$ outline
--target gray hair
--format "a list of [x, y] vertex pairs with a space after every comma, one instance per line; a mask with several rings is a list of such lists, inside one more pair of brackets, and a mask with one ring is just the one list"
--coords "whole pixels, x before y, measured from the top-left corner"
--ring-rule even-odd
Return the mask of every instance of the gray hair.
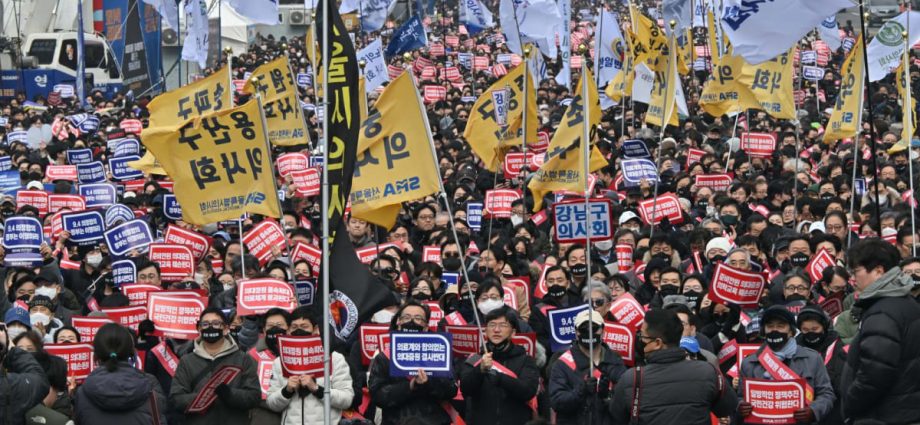
[[612, 293], [608, 286], [596, 280], [592, 279], [582, 290], [582, 298], [585, 300], [589, 300], [592, 292], [595, 291], [601, 292], [604, 296], [608, 300], [612, 298]]
[[732, 249], [731, 249], [726, 256], [726, 260], [727, 259], [733, 254], [738, 252], [742, 252], [743, 253], [745, 257], [747, 262], [750, 263], [751, 261], [751, 256], [749, 251], [743, 248], [737, 247]]

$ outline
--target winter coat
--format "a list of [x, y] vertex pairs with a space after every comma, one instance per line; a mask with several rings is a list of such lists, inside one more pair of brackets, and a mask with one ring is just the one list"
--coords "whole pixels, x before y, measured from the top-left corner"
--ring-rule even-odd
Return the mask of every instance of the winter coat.
[[630, 420], [630, 409], [634, 400], [636, 377], [640, 373], [638, 424], [672, 425], [711, 425], [710, 412], [719, 417], [729, 416], [737, 410], [738, 400], [736, 395], [717, 369], [707, 362], [686, 359], [686, 352], [678, 347], [671, 347], [650, 353], [647, 358], [647, 365], [632, 369], [625, 372], [615, 387], [610, 409], [614, 422], [618, 424], [627, 424]]
[[149, 425], [155, 423], [152, 402], [156, 402], [156, 416], [159, 424], [166, 425], [166, 417], [167, 401], [159, 384], [153, 376], [136, 369], [126, 362], [120, 362], [115, 370], [111, 372], [104, 366], [95, 369], [81, 386], [77, 389], [75, 397], [75, 413], [74, 418], [77, 425], [111, 424], [140, 425]]
[[551, 353], [550, 330], [550, 324], [547, 312], [553, 309], [562, 308], [579, 305], [580, 303], [573, 304], [570, 297], [567, 295], [558, 300], [552, 297], [545, 296], [540, 303], [536, 304], [527, 323], [535, 334], [540, 345], [543, 346], [547, 353]]
[[[814, 389], [814, 399], [809, 406], [814, 413], [816, 421], [820, 422], [829, 415], [836, 399], [830, 379], [824, 364], [823, 356], [814, 350], [798, 345], [796, 352], [791, 359], [784, 362], [787, 366], [801, 378], [805, 379], [807, 384]], [[740, 381], [738, 387], [740, 392], [744, 386], [743, 382], [746, 378], [757, 379], [772, 379], [765, 376], [766, 369], [761, 364], [757, 357], [767, 348], [764, 344], [754, 353], [749, 355], [742, 360], [739, 377]]]
[[589, 370], [589, 359], [579, 348], [573, 348], [564, 353], [559, 361], [554, 362], [550, 376], [548, 391], [552, 407], [557, 414], [557, 425], [574, 425], [588, 423], [588, 415], [591, 415], [593, 424], [602, 425], [609, 425], [613, 423], [608, 411], [607, 405], [612, 395], [612, 388], [626, 370], [625, 364], [620, 356], [605, 346], [602, 349], [601, 363], [595, 366], [595, 378], [608, 388], [593, 391], [585, 385]]
[[[271, 383], [266, 403], [271, 410], [282, 413], [282, 425], [304, 425], [308, 424], [319, 425], [324, 424], [324, 401], [320, 398], [311, 394], [306, 394], [304, 398], [297, 392], [287, 397], [285, 389], [287, 385], [287, 379], [283, 375], [280, 358], [276, 358], [273, 363]], [[351, 404], [354, 393], [349, 367], [343, 356], [337, 352], [332, 352], [332, 385], [330, 389], [331, 401], [330, 399], [332, 423], [338, 423], [341, 417], [342, 410], [347, 409]], [[322, 388], [328, 384], [325, 378], [319, 378], [315, 382]]]
[[390, 360], [385, 353], [378, 353], [371, 361], [368, 385], [372, 401], [382, 412], [382, 420], [381, 425], [395, 425], [408, 418], [420, 418], [430, 425], [446, 425], [451, 423], [451, 419], [442, 405], [447, 403], [455, 397], [457, 392], [456, 382], [451, 378], [435, 378], [429, 377], [427, 382], [423, 385], [416, 385], [413, 389], [410, 385], [411, 380], [404, 377], [391, 377], [389, 371]]
[[25, 413], [34, 406], [40, 403], [48, 393], [50, 385], [41, 366], [29, 352], [14, 347], [7, 352], [0, 367], [0, 425], [23, 425]]
[[483, 373], [478, 363], [481, 359], [481, 355], [473, 355], [460, 365], [460, 388], [466, 401], [467, 422], [476, 425], [509, 425], [524, 424], [533, 418], [533, 411], [528, 404], [536, 395], [539, 389], [540, 375], [534, 361], [521, 346], [512, 345], [505, 350], [493, 352], [493, 360], [516, 374], [516, 378], [498, 371], [494, 366], [489, 372]]
[[221, 351], [213, 356], [206, 351], [201, 340], [195, 340], [193, 351], [182, 357], [172, 382], [169, 399], [172, 407], [182, 412], [186, 410], [216, 370], [225, 365], [241, 366], [242, 372], [228, 384], [230, 388], [229, 401], [218, 397], [210, 408], [202, 414], [186, 414], [182, 425], [249, 425], [249, 409], [256, 407], [261, 399], [261, 391], [257, 374], [257, 364], [253, 358], [240, 350], [235, 341], [228, 336], [224, 338], [224, 345]]
[[912, 424], [920, 422], [920, 306], [909, 296], [913, 283], [909, 276], [902, 275], [900, 268], [895, 267], [865, 289], [855, 304], [862, 310], [859, 332], [850, 345], [841, 385], [844, 390], [842, 407], [844, 419], [855, 420], [872, 418], [889, 424]]
[[[830, 413], [823, 420], [819, 422], [822, 425], [834, 425], [843, 423], [840, 406], [842, 402], [842, 389], [840, 386], [843, 370], [846, 364], [847, 354], [844, 348], [845, 345], [834, 330], [828, 330], [824, 340], [815, 346], [811, 348], [822, 355], [833, 388], [837, 399]], [[805, 346], [803, 335], [799, 334], [796, 338], [797, 342], [800, 346]], [[830, 348], [833, 343], [833, 349]]]

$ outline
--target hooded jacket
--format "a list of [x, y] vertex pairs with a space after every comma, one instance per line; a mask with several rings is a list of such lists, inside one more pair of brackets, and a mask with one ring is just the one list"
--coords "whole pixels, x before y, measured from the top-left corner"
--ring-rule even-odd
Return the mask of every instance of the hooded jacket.
[[155, 423], [151, 402], [155, 399], [157, 407], [156, 412], [160, 424], [165, 425], [167, 420], [165, 414], [167, 407], [167, 402], [159, 384], [153, 376], [138, 370], [126, 362], [120, 362], [116, 370], [110, 372], [104, 367], [96, 368], [77, 390], [75, 398], [75, 420], [76, 424], [102, 424], [109, 423], [147, 425]]
[[31, 354], [23, 350], [14, 347], [8, 351], [0, 366], [0, 425], [20, 425], [24, 423], [24, 417], [26, 412], [35, 405], [39, 404], [48, 393], [50, 386], [43, 369]]
[[[311, 394], [307, 394], [303, 397], [296, 392], [289, 397], [286, 396], [284, 389], [287, 385], [287, 379], [283, 375], [280, 358], [276, 358], [273, 363], [271, 383], [266, 403], [269, 408], [276, 412], [282, 413], [282, 425], [320, 425], [324, 423], [323, 399]], [[337, 352], [332, 352], [332, 374], [331, 383], [324, 378], [317, 378], [316, 382], [321, 388], [331, 385], [330, 390], [332, 414], [332, 423], [338, 423], [341, 417], [341, 412], [351, 405], [354, 392], [349, 367], [343, 356]]]
[[914, 282], [895, 266], [863, 291], [855, 305], [863, 310], [861, 317], [859, 334], [852, 341], [840, 385], [844, 389], [842, 407], [844, 419], [853, 420], [872, 418], [888, 424], [904, 424], [920, 422], [920, 306], [909, 295]]

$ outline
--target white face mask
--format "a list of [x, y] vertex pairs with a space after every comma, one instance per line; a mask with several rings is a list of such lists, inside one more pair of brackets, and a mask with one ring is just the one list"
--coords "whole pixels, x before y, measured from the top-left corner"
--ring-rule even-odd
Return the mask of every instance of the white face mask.
[[43, 286], [35, 289], [35, 295], [43, 295], [53, 300], [57, 294], [57, 289], [52, 287]]
[[42, 324], [44, 326], [50, 325], [51, 318], [47, 315], [43, 313], [34, 313], [30, 315], [30, 319], [33, 324], [38, 323]]
[[595, 243], [595, 247], [600, 250], [603, 251], [609, 251], [613, 246], [613, 241], [611, 240], [607, 240], [603, 241], [600, 241]]
[[516, 226], [520, 224], [524, 221], [523, 217], [518, 215], [512, 215], [510, 219], [511, 222], [513, 226]]
[[101, 263], [103, 258], [101, 254], [98, 254], [94, 255], [90, 255], [86, 257], [86, 263], [92, 267], [98, 267]]
[[495, 310], [502, 307], [504, 304], [502, 300], [489, 299], [489, 300], [478, 302], [478, 308], [482, 314], [486, 315]]
[[385, 324], [389, 324], [394, 316], [395, 315], [392, 311], [386, 310], [380, 310], [373, 315], [371, 319], [372, 323]]
[[235, 285], [236, 284], [223, 284], [223, 290], [226, 291], [230, 291], [234, 289]]
[[18, 326], [14, 326], [16, 327], [11, 327], [7, 328], [8, 340], [8, 341], [12, 341], [14, 340], [20, 335], [26, 332], [27, 330], [26, 328]]
[[194, 281], [200, 285], [204, 285], [205, 277], [205, 275], [201, 273], [197, 273], [197, 271], [194, 275]]

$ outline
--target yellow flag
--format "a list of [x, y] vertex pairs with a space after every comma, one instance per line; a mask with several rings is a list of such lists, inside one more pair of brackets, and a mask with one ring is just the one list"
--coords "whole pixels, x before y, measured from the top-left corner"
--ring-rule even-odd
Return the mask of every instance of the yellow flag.
[[310, 143], [309, 135], [304, 120], [296, 86], [287, 56], [282, 55], [278, 58], [255, 69], [243, 88], [243, 93], [250, 95], [258, 93], [262, 96], [262, 103], [267, 126], [269, 130], [269, 139], [272, 144], [280, 146], [292, 146]]
[[755, 66], [746, 63], [742, 57], [733, 55], [731, 49], [714, 63], [714, 71], [705, 84], [700, 100], [700, 105], [709, 115], [718, 116], [747, 109], [761, 109], [777, 119], [793, 119], [795, 115], [795, 107], [793, 93], [793, 80], [794, 76], [792, 59], [795, 47], [771, 60]]
[[909, 53], [911, 49], [904, 49], [905, 51], [900, 64], [896, 72], [897, 88], [899, 95], [902, 100], [902, 108], [903, 114], [902, 118], [903, 128], [900, 140], [909, 146], [917, 128], [916, 120], [913, 113], [916, 108], [916, 100], [914, 96], [910, 96], [910, 106], [907, 105], [908, 94], [907, 89], [910, 83], [905, 72], [905, 66], [909, 66], [910, 62]]
[[[678, 85], [679, 79], [677, 67], [677, 48], [670, 48], [667, 56], [664, 56], [660, 59], [668, 61], [665, 70], [655, 71], [655, 80], [652, 90], [648, 110], [645, 117], [645, 123], [661, 127], [665, 121], [668, 125], [675, 126], [679, 125], [678, 115], [676, 112], [676, 90]], [[673, 40], [671, 44], [676, 44]]]
[[[537, 140], [537, 119], [536, 96], [531, 77], [524, 79], [524, 71], [526, 67], [523, 63], [512, 69], [503, 77], [490, 86], [479, 98], [474, 105], [464, 132], [464, 137], [488, 170], [498, 171], [506, 153], [514, 146], [521, 146], [524, 103], [523, 92], [525, 85], [528, 92], [527, 107], [527, 140], [532, 142]], [[509, 88], [507, 119], [508, 125], [504, 131], [495, 121], [492, 92]]]
[[163, 94], [157, 96], [147, 105], [150, 113], [149, 125], [142, 134], [150, 130], [162, 127], [175, 129], [188, 120], [200, 116], [232, 107], [232, 86], [230, 82], [229, 70], [225, 67], [209, 76], [200, 80]]
[[235, 220], [245, 213], [254, 213], [277, 218], [281, 216], [280, 206], [272, 169], [273, 165], [257, 100], [254, 99], [241, 106], [185, 121], [176, 129], [157, 129], [143, 136], [143, 143], [175, 182], [175, 194], [182, 208], [183, 220], [192, 224], [201, 225], [226, 220]]
[[682, 75], [689, 75], [694, 59], [695, 54], [692, 42], [692, 30], [688, 29], [685, 32], [676, 38], [675, 43], [677, 47], [678, 63], [678, 72]]
[[425, 109], [418, 99], [417, 90], [409, 73], [405, 72], [388, 85], [375, 104], [377, 111], [362, 124], [350, 199], [352, 216], [362, 219], [388, 229], [393, 227], [403, 202], [421, 198], [440, 191], [440, 177], [423, 116]]
[[[534, 195], [534, 212], [542, 209], [543, 198], [546, 193], [558, 190], [583, 192], [586, 185], [586, 177], [584, 173], [584, 154], [583, 141], [585, 121], [582, 92], [582, 84], [588, 84], [589, 123], [592, 133], [601, 120], [601, 111], [596, 87], [590, 71], [587, 67], [583, 67], [584, 72], [563, 118], [547, 149], [545, 162], [535, 174], [528, 184], [528, 188]], [[588, 170], [592, 173], [608, 164], [596, 146], [592, 146]]]
[[[647, 64], [650, 69], [657, 70], [653, 67], [659, 62], [658, 58], [663, 55], [668, 43], [663, 30], [658, 25], [654, 20], [642, 13], [636, 8], [635, 4], [630, 4], [630, 11], [633, 23], [634, 41], [633, 49], [634, 59], [636, 64], [643, 63]], [[659, 66], [665, 66], [662, 62]]]
[[282, 98], [292, 92], [296, 93], [297, 88], [290, 68], [287, 56], [281, 55], [280, 57], [272, 61], [259, 66], [252, 73], [250, 77], [246, 82], [243, 88], [243, 94], [252, 95], [257, 93], [261, 94], [263, 103], [274, 101]]
[[828, 123], [823, 139], [825, 143], [858, 135], [861, 127], [861, 119], [864, 79], [863, 42], [858, 39], [846, 58], [841, 70], [842, 80], [834, 108]]
[[150, 151], [147, 151], [139, 160], [128, 162], [127, 165], [132, 168], [144, 172], [145, 174], [168, 175]]
[[322, 52], [317, 43], [315, 32], [316, 24], [310, 26], [306, 33], [305, 42], [305, 50], [312, 72], [314, 84], [316, 91], [315, 96], [321, 96], [321, 89], [323, 81], [323, 73], [320, 64]]
[[710, 53], [710, 58], [712, 63], [715, 64], [722, 56], [718, 41], [716, 29], [716, 23], [713, 11], [707, 8], [707, 36], [708, 46]]

